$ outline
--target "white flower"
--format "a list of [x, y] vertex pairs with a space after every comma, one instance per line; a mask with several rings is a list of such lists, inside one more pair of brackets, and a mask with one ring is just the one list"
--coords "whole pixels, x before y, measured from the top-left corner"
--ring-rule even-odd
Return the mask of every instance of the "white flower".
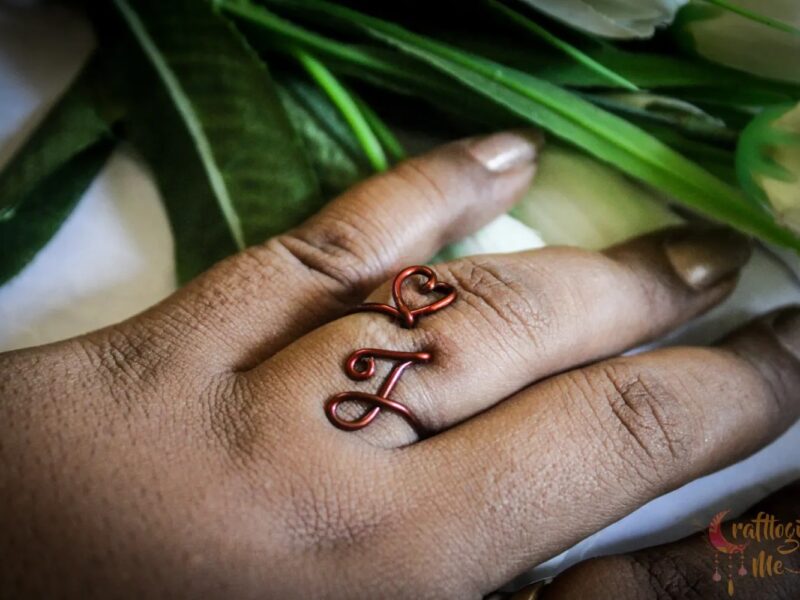
[[609, 38], [644, 38], [652, 36], [656, 27], [670, 24], [678, 9], [689, 0], [523, 0], [542, 12], [575, 28], [586, 32]]
[[633, 181], [615, 169], [578, 151], [555, 145], [543, 148], [535, 181], [529, 191], [511, 212], [511, 216], [504, 215], [475, 234], [449, 247], [439, 258], [451, 258], [476, 254], [516, 251], [554, 244], [579, 246], [590, 249], [600, 249], [648, 232], [681, 223], [681, 219], [666, 207], [662, 200], [655, 192]]
[[[678, 41], [706, 59], [737, 69], [768, 78], [800, 83], [800, 36], [770, 27], [725, 10], [702, 3], [692, 2], [682, 10], [675, 25]], [[736, 5], [796, 27], [800, 27], [800, 0], [737, 0]]]

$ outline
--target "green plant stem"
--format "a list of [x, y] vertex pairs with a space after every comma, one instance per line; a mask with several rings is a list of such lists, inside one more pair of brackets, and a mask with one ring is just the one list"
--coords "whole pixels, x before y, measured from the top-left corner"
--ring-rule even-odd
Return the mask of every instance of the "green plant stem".
[[245, 21], [268, 30], [284, 39], [327, 57], [340, 60], [348, 64], [387, 76], [396, 78], [400, 81], [412, 81], [420, 79], [415, 74], [391, 62], [357, 48], [332, 40], [298, 26], [270, 12], [261, 6], [237, 0], [219, 0], [217, 6], [224, 11]]
[[353, 97], [376, 136], [393, 162], [398, 162], [406, 158], [406, 154], [405, 150], [400, 142], [388, 126], [370, 106], [354, 93]]
[[533, 33], [549, 44], [568, 55], [578, 63], [584, 66], [609, 82], [630, 91], [638, 91], [639, 87], [627, 79], [601, 64], [574, 46], [560, 39], [532, 20], [506, 6], [497, 0], [488, 0], [488, 4], [517, 24]]
[[728, 11], [739, 15], [747, 19], [790, 34], [800, 36], [800, 29], [790, 24], [777, 19], [772, 18], [763, 14], [754, 12], [725, 0], [704, 0], [707, 2]]
[[352, 96], [324, 64], [306, 51], [296, 48], [292, 52], [297, 59], [314, 80], [327, 95], [341, 113], [352, 130], [370, 164], [375, 171], [385, 171], [388, 167], [388, 162], [382, 146], [371, 127], [367, 119]]

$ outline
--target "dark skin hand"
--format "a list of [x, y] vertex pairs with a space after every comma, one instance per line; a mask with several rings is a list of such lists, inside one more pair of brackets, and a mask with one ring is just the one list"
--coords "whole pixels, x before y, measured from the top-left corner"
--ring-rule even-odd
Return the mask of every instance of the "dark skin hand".
[[[556, 578], [550, 586], [533, 586], [514, 595], [512, 600], [569, 600], [578, 598], [584, 600], [653, 600], [666, 599], [699, 600], [730, 599], [727, 584], [727, 556], [719, 554], [720, 582], [711, 579], [714, 572], [714, 551], [705, 532], [671, 544], [647, 549], [626, 555], [593, 559], [575, 566]], [[752, 542], [746, 551], [744, 564], [749, 573], [743, 576], [736, 574], [740, 564], [738, 554], [732, 560], [733, 569], [734, 597], [748, 599], [793, 600], [800, 597], [800, 544], [781, 538]], [[795, 523], [800, 517], [800, 481], [783, 489], [735, 519], [734, 523], [746, 523], [762, 513], [775, 517], [777, 523]], [[781, 567], [767, 572], [766, 567], [754, 576], [752, 560], [762, 550], [773, 559], [773, 565], [780, 559]], [[732, 539], [730, 526], [726, 531], [727, 538]], [[800, 532], [791, 537], [797, 540]]]
[[[800, 412], [800, 314], [795, 308], [760, 318], [713, 348], [679, 347], [621, 357], [620, 352], [662, 335], [720, 302], [730, 293], [749, 254], [747, 241], [725, 231], [674, 230], [649, 235], [598, 253], [564, 247], [461, 259], [435, 266], [440, 279], [458, 287], [458, 301], [408, 330], [382, 315], [346, 313], [362, 299], [389, 302], [388, 281], [403, 267], [424, 262], [440, 248], [507, 210], [528, 187], [536, 169], [536, 139], [518, 132], [452, 143], [353, 188], [304, 225], [220, 263], [157, 306], [123, 323], [70, 340], [0, 355], [0, 597], [161, 598], [480, 598], [518, 574], [634, 510], [652, 498], [750, 454], [789, 428]], [[348, 353], [363, 347], [432, 352], [432, 363], [407, 370], [395, 393], [433, 435], [421, 440], [402, 418], [387, 412], [358, 433], [333, 428], [322, 409], [328, 397], [359, 387], [342, 370]]]

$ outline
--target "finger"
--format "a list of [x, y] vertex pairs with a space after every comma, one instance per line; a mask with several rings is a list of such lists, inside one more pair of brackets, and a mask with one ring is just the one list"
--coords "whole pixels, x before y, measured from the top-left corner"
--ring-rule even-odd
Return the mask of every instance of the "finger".
[[[732, 595], [738, 598], [800, 598], [800, 545], [796, 522], [799, 518], [800, 483], [795, 483], [772, 496], [744, 515], [733, 520], [736, 526], [750, 524], [754, 531], [758, 527], [760, 538], [746, 537], [741, 528], [736, 543], [749, 543], [743, 554], [728, 555], [715, 552], [705, 531], [671, 544], [647, 549], [626, 555], [593, 559], [573, 567], [557, 577], [552, 584], [540, 590], [539, 600], [570, 600], [577, 598], [584, 600], [655, 600], [666, 598], [730, 599]], [[768, 530], [758, 522], [766, 518], [773, 518], [772, 528]], [[733, 540], [731, 526], [722, 526], [729, 540]], [[786, 533], [787, 523], [794, 533]], [[738, 573], [742, 565], [746, 572]]]
[[374, 177], [348, 191], [300, 227], [247, 250], [223, 262], [201, 276], [156, 311], [160, 320], [187, 326], [194, 335], [190, 350], [205, 353], [213, 347], [213, 358], [242, 368], [261, 360], [304, 333], [343, 313], [404, 264], [427, 260], [445, 244], [465, 235], [510, 207], [528, 187], [535, 168], [536, 146], [542, 142], [538, 134], [513, 132], [455, 142], [416, 158], [405, 161], [389, 172]]
[[632, 357], [617, 358], [551, 378], [519, 394], [484, 415], [406, 450], [407, 489], [420, 491], [412, 505], [427, 508], [416, 525], [419, 531], [434, 533], [437, 541], [469, 539], [468, 560], [476, 561], [475, 572], [493, 574], [487, 591], [628, 513], [653, 498], [749, 454], [785, 430], [800, 414], [800, 309], [794, 308], [757, 322], [715, 348], [670, 348]]
[[[408, 407], [427, 432], [439, 431], [480, 412], [537, 379], [592, 360], [617, 353], [672, 328], [716, 304], [733, 288], [739, 267], [748, 259], [748, 243], [744, 238], [721, 231], [666, 231], [639, 239], [601, 253], [565, 248], [549, 248], [531, 252], [464, 259], [436, 267], [440, 280], [456, 285], [458, 298], [452, 305], [420, 321], [414, 329], [403, 329], [386, 317], [369, 314], [352, 315], [313, 332], [255, 371], [254, 378], [266, 389], [276, 386], [275, 377], [295, 391], [294, 396], [314, 399], [310, 405], [292, 402], [292, 409], [312, 411], [324, 428], [330, 428], [318, 406], [328, 398], [351, 389], [375, 393], [392, 362], [382, 362], [383, 370], [367, 382], [355, 384], [344, 375], [343, 364], [349, 354], [360, 347], [406, 351], [428, 351], [432, 357], [428, 364], [407, 368], [391, 398]], [[381, 446], [398, 446], [414, 440], [417, 434], [402, 417], [388, 410], [358, 434]], [[352, 420], [365, 411], [362, 405], [350, 401], [339, 408], [344, 418]], [[379, 299], [388, 301], [388, 290], [382, 288]]]

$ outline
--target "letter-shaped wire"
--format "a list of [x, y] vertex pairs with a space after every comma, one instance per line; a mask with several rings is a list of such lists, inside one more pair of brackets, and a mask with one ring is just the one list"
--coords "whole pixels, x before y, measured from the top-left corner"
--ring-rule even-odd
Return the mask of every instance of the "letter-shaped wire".
[[[429, 352], [402, 352], [368, 348], [354, 351], [347, 359], [345, 369], [349, 377], [356, 380], [367, 380], [375, 374], [375, 358], [398, 361], [391, 370], [376, 394], [357, 391], [348, 391], [337, 394], [328, 400], [325, 407], [326, 413], [331, 422], [341, 429], [349, 431], [357, 430], [367, 426], [378, 416], [383, 408], [390, 410], [402, 416], [421, 436], [424, 432], [424, 428], [408, 407], [401, 403], [390, 399], [391, 394], [405, 370], [411, 365], [427, 363], [432, 359]], [[338, 414], [339, 406], [346, 401], [362, 401], [372, 405], [361, 417], [351, 420], [345, 419]], [[359, 365], [365, 366], [359, 370]]]
[[[342, 430], [351, 431], [362, 429], [374, 421], [383, 409], [391, 410], [403, 417], [417, 432], [421, 437], [425, 435], [424, 427], [408, 407], [390, 397], [405, 370], [413, 364], [424, 364], [431, 361], [432, 355], [428, 352], [407, 352], [370, 348], [362, 348], [351, 353], [345, 362], [345, 373], [353, 380], [364, 381], [373, 377], [376, 370], [376, 359], [392, 360], [396, 362], [376, 394], [357, 391], [341, 392], [330, 398], [325, 405], [325, 412], [331, 423]], [[396, 307], [380, 303], [363, 303], [351, 312], [376, 312], [390, 316], [406, 328], [414, 328], [418, 317], [429, 315], [450, 305], [456, 298], [456, 290], [452, 285], [439, 281], [434, 271], [427, 266], [411, 266], [401, 271], [393, 280], [392, 295]], [[441, 298], [421, 307], [411, 309], [402, 297], [403, 285], [406, 280], [418, 274], [426, 278], [418, 290], [424, 294], [437, 293], [444, 294]], [[343, 418], [339, 413], [340, 406], [347, 401], [362, 401], [369, 407], [363, 415], [351, 420]]]

